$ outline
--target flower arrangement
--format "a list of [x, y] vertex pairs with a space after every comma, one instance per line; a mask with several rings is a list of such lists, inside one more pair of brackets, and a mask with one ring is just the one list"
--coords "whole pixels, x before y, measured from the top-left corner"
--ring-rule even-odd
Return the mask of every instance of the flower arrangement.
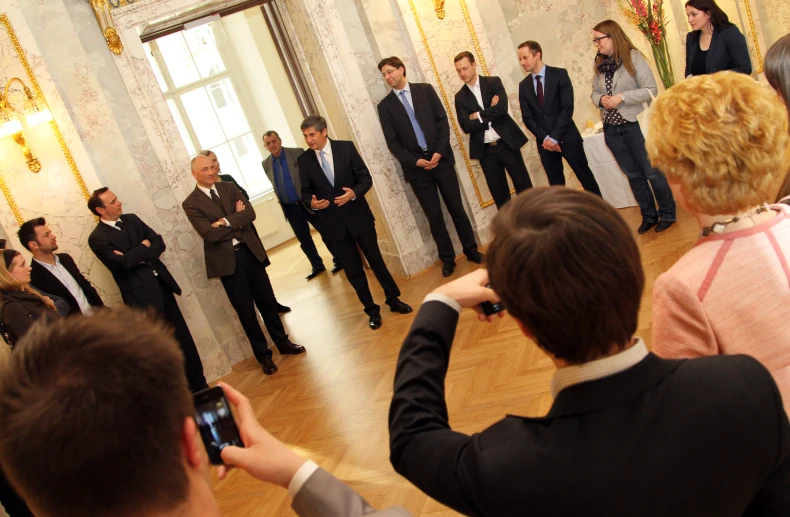
[[666, 40], [666, 22], [664, 10], [664, 0], [618, 0], [621, 11], [642, 33], [650, 44], [660, 77], [666, 90], [674, 84], [674, 75], [668, 46]]

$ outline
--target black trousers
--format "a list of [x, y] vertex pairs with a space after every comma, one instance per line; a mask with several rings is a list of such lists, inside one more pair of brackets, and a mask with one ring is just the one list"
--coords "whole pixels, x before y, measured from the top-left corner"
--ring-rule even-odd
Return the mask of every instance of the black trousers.
[[542, 147], [542, 143], [537, 144], [538, 152], [547, 175], [550, 185], [565, 185], [564, 166], [562, 158], [565, 158], [584, 189], [596, 195], [601, 196], [601, 191], [592, 171], [589, 166], [588, 161], [581, 142], [564, 142], [560, 144], [561, 152], [548, 151]]
[[333, 240], [334, 247], [346, 273], [347, 278], [354, 288], [359, 299], [363, 305], [366, 313], [370, 316], [380, 313], [380, 306], [375, 303], [372, 296], [357, 245], [361, 249], [372, 270], [383, 289], [385, 294], [386, 303], [390, 304], [394, 299], [400, 296], [400, 292], [384, 261], [378, 246], [376, 230], [372, 228], [355, 237], [347, 230], [344, 238], [340, 240]]
[[493, 145], [485, 144], [485, 156], [480, 161], [488, 186], [496, 205], [499, 209], [512, 198], [505, 174], [505, 169], [510, 176], [517, 194], [533, 186], [522, 156], [519, 150], [512, 149], [500, 139]]
[[236, 266], [233, 274], [221, 277], [222, 283], [228, 297], [238, 316], [258, 362], [263, 362], [264, 359], [271, 359], [272, 353], [268, 346], [265, 336], [258, 322], [255, 310], [256, 306], [262, 317], [270, 336], [277, 346], [282, 346], [288, 342], [288, 338], [277, 310], [274, 293], [265, 267], [252, 253], [246, 245], [240, 244], [235, 253]]
[[301, 203], [297, 202], [292, 204], [282, 204], [283, 211], [287, 220], [300, 244], [300, 247], [307, 257], [314, 269], [319, 269], [324, 266], [323, 261], [319, 254], [315, 245], [311, 234], [309, 225], [312, 225], [319, 233], [324, 243], [331, 254], [332, 254], [334, 263], [338, 262], [332, 243], [324, 237], [323, 229], [318, 214], [309, 214]]
[[204, 376], [203, 366], [192, 335], [176, 301], [174, 293], [160, 280], [159, 282], [164, 303], [164, 308], [162, 314], [163, 319], [173, 327], [176, 340], [178, 342], [185, 359], [184, 366], [189, 388], [194, 393], [209, 387]]
[[455, 253], [450, 236], [445, 224], [439, 197], [441, 195], [455, 226], [465, 254], [469, 255], [477, 251], [477, 245], [472, 226], [463, 206], [459, 181], [454, 167], [446, 158], [442, 158], [434, 169], [419, 171], [409, 182], [428, 220], [431, 232], [437, 246], [439, 257], [442, 262], [455, 262]]

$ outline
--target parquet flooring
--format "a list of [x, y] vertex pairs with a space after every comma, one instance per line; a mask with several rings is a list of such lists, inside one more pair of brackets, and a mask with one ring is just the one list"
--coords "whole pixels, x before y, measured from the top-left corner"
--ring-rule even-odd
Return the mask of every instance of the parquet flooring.
[[[237, 365], [223, 380], [237, 387], [251, 399], [261, 422], [270, 432], [350, 485], [378, 509], [399, 504], [417, 516], [443, 517], [457, 514], [423, 494], [394, 472], [389, 462], [387, 418], [397, 355], [414, 315], [392, 315], [384, 304], [382, 290], [369, 271], [369, 280], [375, 300], [383, 306], [383, 327], [375, 332], [368, 329], [366, 316], [343, 272], [333, 276], [328, 272], [308, 282], [303, 278], [311, 268], [295, 240], [270, 251], [272, 266], [268, 269], [278, 300], [294, 309], [283, 317], [293, 341], [308, 348], [305, 355], [283, 357], [273, 353], [280, 372], [267, 378], [253, 359]], [[482, 430], [507, 414], [537, 416], [545, 414], [552, 404], [549, 387], [554, 370], [553, 364], [534, 344], [521, 335], [514, 321], [508, 317], [491, 324], [480, 324], [468, 310], [461, 317], [446, 383], [449, 414], [453, 429], [468, 433]], [[642, 254], [647, 287], [642, 301], [638, 334], [651, 344], [652, 287], [654, 280], [692, 246], [699, 234], [697, 223], [688, 213], [678, 212], [678, 223], [662, 234], [636, 235]], [[225, 517], [274, 517], [294, 515], [286, 490], [262, 484], [236, 469], [223, 481], [214, 480], [215, 492]], [[408, 281], [398, 280], [403, 300], [417, 309], [426, 293], [445, 282], [438, 266]], [[637, 207], [620, 210], [633, 229], [641, 220]], [[461, 258], [453, 279], [479, 267]], [[332, 259], [318, 236], [313, 237], [327, 265]]]

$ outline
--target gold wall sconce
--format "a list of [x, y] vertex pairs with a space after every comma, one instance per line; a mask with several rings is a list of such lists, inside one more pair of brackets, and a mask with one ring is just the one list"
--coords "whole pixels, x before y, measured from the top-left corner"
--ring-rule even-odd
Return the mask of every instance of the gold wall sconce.
[[25, 83], [20, 78], [11, 78], [6, 85], [0, 101], [0, 138], [10, 137], [21, 147], [30, 171], [37, 173], [41, 171], [41, 163], [33, 154], [25, 139], [22, 124], [18, 117], [19, 111], [11, 107], [9, 99], [9, 90], [12, 83], [17, 82], [22, 85], [25, 97], [21, 112], [24, 116], [29, 127], [34, 127], [52, 120], [52, 115], [43, 97], [34, 95]]

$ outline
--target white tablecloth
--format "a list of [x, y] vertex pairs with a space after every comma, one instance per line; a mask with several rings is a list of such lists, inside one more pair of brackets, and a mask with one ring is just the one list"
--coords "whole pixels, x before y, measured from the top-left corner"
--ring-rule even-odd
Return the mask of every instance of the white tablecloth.
[[605, 142], [603, 133], [587, 134], [583, 133], [583, 143], [588, 162], [602, 193], [604, 199], [617, 208], [629, 207], [637, 205], [626, 176], [621, 170], [616, 162], [614, 157]]

